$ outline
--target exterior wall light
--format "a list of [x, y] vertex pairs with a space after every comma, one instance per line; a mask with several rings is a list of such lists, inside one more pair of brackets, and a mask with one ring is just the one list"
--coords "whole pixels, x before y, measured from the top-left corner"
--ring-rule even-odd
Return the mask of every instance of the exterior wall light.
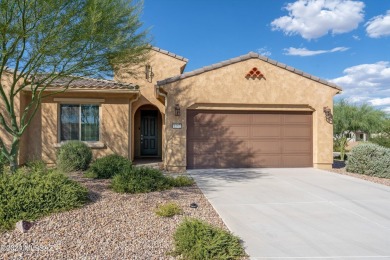
[[181, 114], [179, 104], [175, 104], [174, 108], [175, 112], [175, 116], [180, 116]]
[[152, 81], [154, 74], [152, 70], [152, 66], [150, 65], [146, 65], [145, 68], [145, 78], [146, 78], [148, 82], [152, 82]]
[[333, 116], [330, 108], [328, 107], [324, 107], [323, 109], [326, 119], [327, 122], [331, 124], [333, 123]]

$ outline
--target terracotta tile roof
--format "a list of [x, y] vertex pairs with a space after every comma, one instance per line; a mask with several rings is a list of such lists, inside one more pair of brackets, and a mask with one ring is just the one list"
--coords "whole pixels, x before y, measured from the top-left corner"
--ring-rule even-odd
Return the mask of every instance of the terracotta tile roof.
[[160, 86], [194, 76], [201, 74], [205, 72], [220, 68], [228, 65], [255, 58], [262, 60], [271, 64], [287, 70], [312, 80], [323, 84], [330, 87], [342, 91], [341, 87], [338, 86], [332, 83], [309, 74], [284, 64], [268, 58], [257, 53], [253, 52], [249, 52], [248, 54], [244, 55], [214, 64], [200, 68], [190, 72], [188, 72], [169, 78], [157, 82], [157, 85]]
[[177, 59], [180, 60], [185, 61], [183, 62], [188, 62], [188, 59], [181, 56], [177, 55], [173, 53], [162, 49], [157, 47], [152, 46], [151, 49], [152, 49], [156, 51], [167, 55]]
[[[68, 89], [93, 89], [98, 91], [101, 90], [107, 90], [111, 89], [120, 90], [138, 90], [139, 86], [135, 84], [129, 83], [122, 83], [110, 80], [97, 79], [82, 77], [78, 77], [72, 81], [69, 85]], [[54, 80], [47, 89], [58, 87], [66, 86], [71, 79], [70, 77], [65, 77], [67, 78], [62, 78]]]

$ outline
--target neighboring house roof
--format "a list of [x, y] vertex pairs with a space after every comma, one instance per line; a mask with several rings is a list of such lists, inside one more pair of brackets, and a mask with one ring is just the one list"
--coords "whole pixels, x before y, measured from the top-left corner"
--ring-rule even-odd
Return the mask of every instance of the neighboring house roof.
[[216, 69], [236, 63], [254, 58], [257, 58], [264, 61], [297, 74], [323, 84], [332, 88], [334, 88], [340, 91], [343, 90], [339, 86], [315, 76], [309, 74], [282, 63], [276, 61], [264, 56], [258, 54], [253, 52], [249, 52], [248, 54], [217, 63], [207, 66], [203, 67], [199, 69], [169, 78], [157, 82], [157, 85], [160, 86], [194, 76]]
[[160, 48], [152, 46], [151, 48], [156, 51], [167, 55], [169, 56], [185, 62], [188, 62], [188, 59], [181, 56], [175, 54], [166, 50], [164, 50]]

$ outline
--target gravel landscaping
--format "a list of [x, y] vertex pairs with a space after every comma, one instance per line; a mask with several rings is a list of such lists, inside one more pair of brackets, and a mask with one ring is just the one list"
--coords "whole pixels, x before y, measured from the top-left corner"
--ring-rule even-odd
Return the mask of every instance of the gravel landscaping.
[[[81, 208], [66, 212], [54, 214], [36, 221], [27, 233], [22, 233], [16, 230], [0, 234], [0, 253], [4, 259], [138, 259], [176, 259], [167, 254], [173, 250], [173, 240], [172, 236], [179, 223], [186, 217], [193, 217], [201, 219], [213, 225], [227, 229], [223, 222], [196, 185], [190, 187], [176, 188], [167, 191], [142, 194], [119, 194], [112, 191], [108, 188], [110, 180], [101, 180], [82, 178], [80, 173], [71, 176], [90, 190], [89, 198], [93, 201]], [[168, 218], [159, 217], [154, 212], [157, 205], [171, 201], [175, 202], [183, 208], [183, 214]], [[193, 202], [197, 203], [199, 207], [195, 209], [188, 206]]]
[[335, 160], [331, 171], [337, 173], [354, 177], [377, 183], [382, 184], [388, 186], [390, 186], [390, 179], [374, 177], [375, 176], [370, 176], [362, 174], [351, 173], [346, 171], [345, 164], [344, 162], [337, 160]]

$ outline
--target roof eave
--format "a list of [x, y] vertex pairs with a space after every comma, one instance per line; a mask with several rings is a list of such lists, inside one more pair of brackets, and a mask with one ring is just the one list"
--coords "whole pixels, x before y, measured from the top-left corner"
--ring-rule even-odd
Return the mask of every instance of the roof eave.
[[[77, 92], [80, 93], [110, 93], [115, 94], [113, 93], [128, 94], [136, 94], [140, 92], [139, 89], [105, 89], [87, 88], [89, 89], [81, 88], [57, 88], [55, 89], [51, 88], [47, 88], [43, 91], [50, 92], [59, 92], [63, 91], [63, 93]], [[23, 91], [31, 92], [32, 90], [28, 88], [27, 88]], [[37, 91], [42, 90], [42, 88], [38, 88]]]

